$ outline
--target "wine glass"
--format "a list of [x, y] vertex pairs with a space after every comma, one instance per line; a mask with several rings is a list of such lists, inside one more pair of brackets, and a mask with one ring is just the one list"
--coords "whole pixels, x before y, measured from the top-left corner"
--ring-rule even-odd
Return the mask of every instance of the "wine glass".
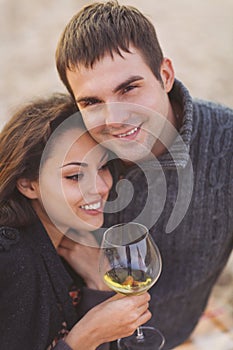
[[[158, 248], [150, 235], [148, 230], [144, 225], [133, 222], [115, 225], [106, 230], [104, 234], [101, 246], [100, 261], [100, 273], [106, 285], [116, 292], [128, 295], [138, 295], [147, 291], [158, 279], [161, 273], [162, 263], [160, 254]], [[153, 327], [142, 326], [138, 328], [134, 335], [124, 338], [118, 339], [118, 350], [132, 350], [136, 349], [151, 350], [159, 350], [163, 347], [165, 340], [161, 332]]]

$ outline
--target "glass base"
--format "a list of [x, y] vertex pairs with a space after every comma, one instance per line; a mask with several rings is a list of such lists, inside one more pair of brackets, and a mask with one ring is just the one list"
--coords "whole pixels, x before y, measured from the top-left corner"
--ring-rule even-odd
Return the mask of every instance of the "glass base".
[[139, 328], [142, 330], [144, 337], [142, 338], [138, 338], [137, 336], [137, 332], [130, 336], [125, 338], [118, 339], [117, 343], [118, 347], [118, 350], [160, 350], [164, 347], [165, 340], [161, 332], [153, 327], [145, 326], [143, 326]]

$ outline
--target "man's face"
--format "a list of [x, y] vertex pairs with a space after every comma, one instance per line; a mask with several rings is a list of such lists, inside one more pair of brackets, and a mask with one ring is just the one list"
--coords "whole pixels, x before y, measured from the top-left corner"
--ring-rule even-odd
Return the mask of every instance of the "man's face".
[[[131, 53], [121, 52], [123, 57], [116, 53], [112, 57], [107, 54], [101, 60], [96, 62], [92, 68], [87, 68], [81, 65], [72, 70], [67, 70], [67, 77], [80, 110], [85, 124], [94, 139], [116, 153], [120, 158], [132, 161], [135, 161], [147, 158], [151, 150], [156, 156], [156, 148], [159, 143], [158, 139], [164, 127], [165, 120], [173, 121], [174, 117], [167, 93], [171, 90], [174, 80], [174, 74], [171, 62], [165, 58], [161, 66], [161, 76], [163, 84], [155, 77], [150, 68], [145, 62], [138, 50], [130, 46]], [[162, 115], [164, 118], [158, 117]]]

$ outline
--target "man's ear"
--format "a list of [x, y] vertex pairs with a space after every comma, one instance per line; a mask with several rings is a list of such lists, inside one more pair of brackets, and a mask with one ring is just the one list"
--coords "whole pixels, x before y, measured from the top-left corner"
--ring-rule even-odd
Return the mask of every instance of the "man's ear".
[[17, 180], [17, 189], [25, 196], [30, 199], [36, 199], [38, 198], [39, 188], [38, 184], [36, 181], [32, 181], [26, 178], [21, 178]]
[[161, 63], [160, 73], [163, 83], [164, 88], [167, 93], [172, 89], [175, 77], [175, 74], [171, 59], [165, 58], [164, 57], [162, 64]]

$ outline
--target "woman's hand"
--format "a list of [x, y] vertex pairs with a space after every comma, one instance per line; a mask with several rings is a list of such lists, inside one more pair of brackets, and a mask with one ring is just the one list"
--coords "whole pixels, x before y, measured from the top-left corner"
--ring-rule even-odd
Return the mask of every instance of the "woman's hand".
[[93, 308], [72, 328], [65, 340], [70, 347], [74, 350], [93, 350], [101, 344], [105, 343], [124, 337], [131, 335], [136, 329], [138, 327], [148, 321], [151, 317], [150, 311], [148, 310], [150, 297], [149, 293], [145, 293], [138, 296], [127, 296], [127, 297], [118, 294]]
[[64, 258], [69, 264], [84, 280], [87, 286], [92, 289], [105, 290], [110, 290], [105, 284], [102, 280], [99, 271], [99, 256], [100, 250], [94, 237], [91, 233], [87, 232], [86, 231], [85, 236], [79, 236], [78, 243], [71, 239], [65, 236], [62, 240], [57, 250], [58, 254]]

